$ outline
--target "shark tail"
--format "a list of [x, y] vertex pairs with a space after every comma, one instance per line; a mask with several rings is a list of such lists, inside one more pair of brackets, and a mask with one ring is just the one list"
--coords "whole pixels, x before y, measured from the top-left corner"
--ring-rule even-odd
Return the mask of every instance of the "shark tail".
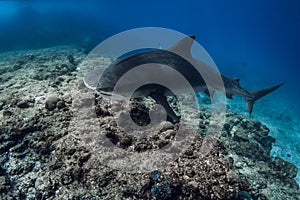
[[277, 89], [285, 83], [280, 83], [282, 84], [279, 84], [275, 86], [268, 88], [260, 90], [255, 91], [251, 91], [252, 97], [245, 97], [246, 103], [248, 110], [249, 114], [251, 115], [253, 108], [253, 106], [256, 100], [260, 99], [261, 97], [265, 96], [270, 93]]

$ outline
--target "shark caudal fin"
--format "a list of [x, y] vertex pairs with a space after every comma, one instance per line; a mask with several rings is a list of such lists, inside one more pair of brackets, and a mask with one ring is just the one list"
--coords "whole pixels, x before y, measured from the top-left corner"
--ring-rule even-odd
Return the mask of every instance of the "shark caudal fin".
[[273, 87], [260, 90], [249, 92], [251, 93], [253, 97], [245, 97], [246, 103], [248, 110], [249, 114], [251, 115], [253, 108], [253, 106], [256, 100], [260, 99], [261, 97], [265, 96], [270, 93], [277, 89], [285, 83], [282, 83]]

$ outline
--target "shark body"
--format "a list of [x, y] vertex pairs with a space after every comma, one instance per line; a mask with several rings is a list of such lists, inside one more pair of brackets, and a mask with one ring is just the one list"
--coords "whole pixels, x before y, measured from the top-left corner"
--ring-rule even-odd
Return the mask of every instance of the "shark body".
[[[189, 36], [181, 40], [173, 46], [166, 50], [158, 49], [139, 53], [117, 60], [109, 65], [104, 72], [99, 69], [94, 70], [85, 75], [84, 82], [86, 86], [97, 91], [101, 95], [105, 97], [112, 98], [117, 95], [114, 90], [118, 80], [128, 72], [136, 67], [149, 64], [147, 69], [151, 69], [148, 74], [146, 69], [146, 71], [143, 75], [137, 74], [133, 79], [132, 75], [121, 87], [122, 95], [126, 93], [131, 94], [131, 98], [136, 98], [149, 96], [153, 98], [156, 102], [164, 107], [167, 113], [168, 120], [175, 123], [179, 121], [180, 117], [176, 115], [167, 100], [167, 96], [175, 95], [170, 89], [159, 84], [151, 83], [146, 84], [140, 87], [132, 94], [129, 86], [133, 84], [137, 79], [146, 80], [150, 77], [155, 76], [159, 79], [165, 79], [166, 77], [164, 73], [159, 73], [164, 71], [163, 66], [168, 66], [180, 73], [189, 83], [195, 92], [203, 92], [213, 98], [214, 91], [219, 91], [225, 88], [226, 96], [231, 99], [233, 95], [239, 95], [245, 98], [249, 114], [252, 114], [253, 106], [255, 101], [279, 88], [283, 83], [277, 85], [269, 88], [255, 91], [249, 91], [240, 86], [240, 79], [227, 77], [218, 73], [215, 69], [200, 61], [193, 58], [190, 51], [192, 45], [195, 38], [195, 36]], [[174, 76], [169, 78], [169, 82], [172, 88], [175, 88], [185, 93], [185, 84]], [[222, 79], [222, 85], [218, 83], [217, 78]], [[201, 72], [201, 75], [195, 68], [196, 65]], [[155, 74], [153, 74], [153, 68], [155, 68]], [[100, 73], [102, 77], [98, 77]]]

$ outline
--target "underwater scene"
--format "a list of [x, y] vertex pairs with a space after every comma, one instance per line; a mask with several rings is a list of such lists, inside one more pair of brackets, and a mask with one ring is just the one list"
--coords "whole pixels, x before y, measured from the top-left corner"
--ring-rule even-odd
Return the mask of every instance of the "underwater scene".
[[153, 199], [162, 200], [175, 199], [234, 200], [300, 200], [300, 94], [299, 90], [300, 61], [300, 0], [266, 0], [192, 0], [188, 1], [178, 0], [153, 1], [89, 0], [84, 1], [58, 0], [0, 0], [0, 199], [24, 200], [43, 199], [121, 199]]

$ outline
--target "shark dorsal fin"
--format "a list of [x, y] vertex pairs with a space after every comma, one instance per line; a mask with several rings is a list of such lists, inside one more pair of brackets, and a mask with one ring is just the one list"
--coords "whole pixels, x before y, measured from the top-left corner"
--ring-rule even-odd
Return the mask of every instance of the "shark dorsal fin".
[[185, 37], [179, 41], [174, 45], [167, 49], [169, 51], [171, 51], [175, 53], [183, 56], [187, 58], [193, 57], [191, 55], [191, 48], [193, 43], [195, 39], [195, 35], [193, 35]]

